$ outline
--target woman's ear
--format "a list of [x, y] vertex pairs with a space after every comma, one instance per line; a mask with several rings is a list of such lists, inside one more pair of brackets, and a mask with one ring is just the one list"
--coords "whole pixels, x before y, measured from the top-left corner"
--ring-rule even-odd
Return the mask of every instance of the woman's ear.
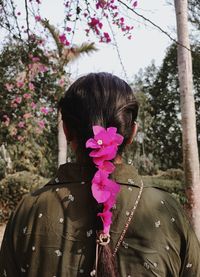
[[132, 127], [132, 133], [130, 137], [127, 142], [127, 144], [131, 144], [133, 141], [133, 140], [137, 133], [138, 127], [138, 126], [137, 122], [134, 122], [134, 125]]

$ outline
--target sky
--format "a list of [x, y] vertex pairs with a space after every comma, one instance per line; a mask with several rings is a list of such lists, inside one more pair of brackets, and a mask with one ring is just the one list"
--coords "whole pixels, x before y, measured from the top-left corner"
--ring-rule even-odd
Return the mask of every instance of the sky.
[[[130, 82], [132, 81], [134, 76], [142, 67], [142, 69], [149, 65], [154, 60], [156, 65], [160, 66], [165, 55], [167, 48], [171, 44], [171, 40], [163, 33], [148, 23], [132, 13], [128, 13], [134, 26], [132, 41], [123, 37], [120, 32], [116, 30], [116, 39], [120, 56], [124, 69], [123, 69], [119, 59], [116, 46], [112, 44], [105, 44], [95, 41], [98, 51], [89, 55], [85, 55], [80, 58], [69, 65], [69, 69], [72, 79], [75, 79], [81, 75], [91, 72], [104, 71], [110, 72], [123, 78]], [[173, 0], [138, 0], [138, 4], [136, 11], [154, 22], [176, 39], [176, 30], [175, 13], [173, 5], [168, 4]], [[46, 18], [57, 27], [61, 23], [64, 15], [63, 8], [63, 1], [57, 0], [42, 0], [41, 9], [41, 16]], [[76, 34], [74, 37], [74, 43], [79, 44], [87, 40], [80, 24], [77, 27]], [[15, 0], [19, 7], [22, 6], [22, 0]]]
[[[153, 59], [157, 66], [161, 65], [163, 59], [165, 55], [167, 47], [171, 44], [171, 40], [157, 29], [131, 13], [130, 15], [133, 19], [134, 28], [132, 41], [125, 38], [118, 32], [116, 35], [117, 43], [122, 62], [126, 73], [126, 77], [119, 60], [116, 47], [112, 45], [104, 44], [96, 42], [96, 45], [99, 50], [93, 54], [83, 56], [78, 60], [70, 64], [70, 71], [74, 79], [81, 75], [91, 72], [102, 71], [107, 71], [128, 79], [130, 83], [136, 73], [137, 74], [140, 68], [144, 68], [150, 64]], [[164, 30], [168, 32], [172, 37], [176, 38], [176, 26], [174, 6], [169, 4], [169, 0], [138, 0], [138, 6], [136, 11], [140, 13], [158, 25]], [[63, 10], [62, 4], [59, 5], [57, 0], [56, 11], [55, 8], [55, 1], [43, 0], [43, 8], [42, 13], [46, 14], [54, 24], [58, 24], [60, 16]], [[77, 44], [83, 42], [85, 39], [80, 27], [76, 33], [74, 40]]]

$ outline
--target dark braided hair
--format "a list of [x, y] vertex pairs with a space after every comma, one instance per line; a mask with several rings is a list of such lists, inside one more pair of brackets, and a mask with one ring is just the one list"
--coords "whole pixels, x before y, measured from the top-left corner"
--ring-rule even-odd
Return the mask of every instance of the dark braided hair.
[[[71, 140], [75, 139], [77, 143], [79, 152], [90, 160], [88, 151], [85, 146], [86, 141], [93, 136], [92, 126], [97, 125], [101, 126], [105, 128], [112, 127], [116, 127], [118, 133], [124, 137], [124, 140], [117, 153], [121, 154], [130, 138], [132, 134], [132, 129], [138, 113], [138, 104], [131, 88], [126, 82], [118, 77], [111, 74], [102, 72], [103, 73], [91, 73], [85, 76], [81, 77], [72, 84], [66, 92], [64, 97], [60, 100], [59, 105], [63, 120], [69, 132]], [[98, 265], [98, 277], [113, 277], [117, 276], [115, 269], [115, 263], [109, 244], [102, 247], [99, 258]]]

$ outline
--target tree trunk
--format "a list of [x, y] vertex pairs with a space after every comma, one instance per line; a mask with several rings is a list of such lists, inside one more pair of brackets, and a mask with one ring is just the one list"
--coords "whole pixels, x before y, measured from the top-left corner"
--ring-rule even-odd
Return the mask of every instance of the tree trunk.
[[194, 95], [192, 73], [192, 63], [190, 47], [189, 41], [188, 26], [188, 5], [187, 0], [174, 0], [175, 6], [177, 26], [177, 33], [179, 45], [178, 46], [178, 71], [179, 79], [180, 97], [181, 103], [182, 125], [183, 151], [183, 160], [185, 175], [186, 186], [190, 188], [190, 197], [192, 212], [192, 217], [194, 228], [200, 241], [200, 185], [199, 162], [197, 140], [196, 120]]
[[63, 124], [61, 116], [61, 114], [62, 113], [58, 112], [58, 166], [60, 166], [62, 164], [66, 163], [67, 153], [67, 143], [65, 135], [63, 129]]

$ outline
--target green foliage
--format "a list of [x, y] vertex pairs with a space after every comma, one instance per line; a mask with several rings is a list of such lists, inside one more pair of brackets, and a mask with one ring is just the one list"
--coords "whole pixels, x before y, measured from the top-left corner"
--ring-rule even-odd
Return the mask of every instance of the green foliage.
[[183, 182], [184, 176], [183, 178], [184, 174], [183, 171], [175, 169], [170, 169], [165, 172], [161, 172], [160, 171], [158, 175], [150, 176], [143, 176], [142, 178], [144, 182], [148, 185], [163, 189], [171, 194], [175, 198], [180, 202], [180, 204], [186, 207], [188, 202], [187, 197], [186, 199], [184, 180]]
[[35, 174], [33, 174], [27, 171], [21, 171], [23, 172], [18, 172], [14, 174], [7, 175], [4, 179], [0, 181], [0, 200], [1, 198], [0, 207], [0, 223], [7, 221], [11, 213], [16, 207], [16, 206], [23, 196], [31, 191], [33, 191], [42, 186], [48, 181], [47, 179]]
[[198, 0], [192, 0], [188, 1], [189, 17], [190, 22], [199, 30], [200, 30], [200, 1]]
[[[154, 155], [152, 159], [160, 169], [165, 170], [169, 168], [182, 168], [182, 148], [181, 125], [180, 98], [179, 92], [178, 79], [177, 56], [177, 52], [176, 45], [173, 44], [168, 50], [164, 59], [162, 65], [159, 69], [155, 69], [154, 65], [147, 68], [145, 72], [139, 74], [136, 78], [135, 85], [137, 89], [142, 92], [146, 97], [150, 107], [144, 107], [150, 115], [148, 123], [143, 130], [144, 136], [143, 146], [145, 150], [145, 154], [148, 158], [149, 154]], [[197, 129], [199, 137], [200, 131], [200, 73], [199, 69], [200, 63], [200, 46], [193, 46], [193, 63], [194, 85], [197, 122]], [[199, 142], [198, 140], [200, 150], [200, 139]]]

